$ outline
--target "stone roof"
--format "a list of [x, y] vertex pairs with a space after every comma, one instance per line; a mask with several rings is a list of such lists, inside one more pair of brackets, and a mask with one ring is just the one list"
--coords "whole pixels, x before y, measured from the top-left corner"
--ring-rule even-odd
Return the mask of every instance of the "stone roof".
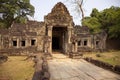
[[87, 37], [91, 37], [91, 34], [78, 34], [76, 35], [80, 37], [79, 38]]
[[13, 23], [10, 29], [10, 31], [14, 32], [15, 31], [19, 31], [28, 30], [26, 28], [26, 24], [17, 23]]
[[35, 36], [38, 34], [34, 31], [31, 32], [29, 29], [32, 28], [38, 28], [43, 26], [44, 24], [44, 22], [30, 21], [29, 21], [25, 24], [17, 23], [13, 23], [11, 27], [8, 29], [0, 29], [0, 34], [4, 35], [17, 36]]
[[14, 32], [10, 33], [10, 36], [25, 36], [25, 33], [23, 32]]
[[13, 31], [22, 31], [26, 30], [26, 31], [30, 29], [28, 28], [38, 28], [42, 27], [45, 23], [44, 22], [40, 22], [29, 20], [26, 24], [18, 23], [13, 23], [11, 28], [9, 28]]
[[31, 36], [36, 36], [38, 34], [35, 32], [26, 32], [26, 35]]
[[75, 25], [75, 29], [85, 30], [89, 30], [90, 29], [86, 26]]
[[51, 12], [51, 14], [58, 14], [58, 12], [64, 14], [69, 15], [70, 16], [69, 12], [66, 7], [62, 2], [58, 2], [54, 7]]
[[37, 28], [41, 27], [46, 23], [42, 22], [32, 21], [28, 21], [27, 24], [30, 28]]
[[74, 27], [75, 34], [81, 34], [85, 33], [86, 34], [90, 34], [89, 28], [87, 26], [83, 26], [77, 25]]
[[46, 16], [45, 17], [45, 22], [52, 24], [50, 23], [57, 23], [55, 24], [59, 23], [58, 24], [62, 23], [60, 24], [68, 23], [72, 21], [72, 16], [70, 16], [69, 12], [66, 7], [63, 3], [60, 2], [56, 4], [53, 8], [51, 12], [52, 13], [50, 13]]

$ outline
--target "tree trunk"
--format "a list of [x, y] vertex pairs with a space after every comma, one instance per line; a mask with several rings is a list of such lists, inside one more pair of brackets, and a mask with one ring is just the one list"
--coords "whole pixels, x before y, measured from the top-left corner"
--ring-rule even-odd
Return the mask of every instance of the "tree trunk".
[[82, 14], [82, 21], [84, 17], [84, 12], [82, 7], [83, 1], [84, 0], [81, 0], [81, 2], [82, 3], [78, 4]]
[[84, 12], [82, 8], [82, 5], [79, 5], [82, 15], [82, 21], [84, 18]]

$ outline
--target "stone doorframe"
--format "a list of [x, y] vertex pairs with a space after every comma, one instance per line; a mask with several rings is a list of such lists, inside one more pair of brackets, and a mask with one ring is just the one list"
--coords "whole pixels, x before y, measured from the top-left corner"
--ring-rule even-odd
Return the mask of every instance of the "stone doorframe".
[[[67, 32], [66, 33], [67, 39], [64, 53], [67, 54], [69, 54], [69, 44], [71, 44], [70, 37], [71, 39], [72, 31], [74, 29], [67, 27]], [[50, 39], [49, 46], [49, 47], [47, 51], [52, 54], [52, 36], [53, 26], [47, 26], [47, 36], [49, 36], [51, 40]]]

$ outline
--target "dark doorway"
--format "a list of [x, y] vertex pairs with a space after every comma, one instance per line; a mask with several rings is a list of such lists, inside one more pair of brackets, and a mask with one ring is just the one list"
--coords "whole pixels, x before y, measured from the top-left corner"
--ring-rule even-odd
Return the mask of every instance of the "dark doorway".
[[59, 40], [60, 42], [59, 37], [53, 37], [52, 40], [52, 49], [55, 50], [59, 50], [60, 48]]
[[65, 46], [66, 40], [67, 40], [65, 34], [66, 36], [67, 27], [54, 26], [52, 30], [52, 50], [55, 51], [60, 52], [64, 52], [65, 51], [64, 48], [65, 50]]

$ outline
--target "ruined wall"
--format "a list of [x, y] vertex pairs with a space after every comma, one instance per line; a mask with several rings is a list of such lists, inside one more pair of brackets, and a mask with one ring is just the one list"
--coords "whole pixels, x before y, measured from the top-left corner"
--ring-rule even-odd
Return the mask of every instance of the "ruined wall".
[[85, 26], [81, 26], [77, 25], [74, 27], [74, 33], [76, 36], [76, 40], [77, 44], [78, 52], [91, 51], [93, 48], [93, 38], [89, 31], [89, 28]]
[[[13, 24], [8, 30], [7, 28], [7, 32], [5, 29], [1, 30], [0, 31], [1, 36], [2, 34], [2, 38], [0, 35], [0, 46], [1, 52], [5, 52], [5, 51], [11, 54], [12, 53], [21, 53], [25, 52], [26, 53], [38, 51], [43, 51], [43, 38], [45, 34], [45, 27], [44, 22], [28, 21], [26, 24], [14, 23]], [[8, 33], [5, 33], [6, 32]]]
[[44, 45], [44, 37], [46, 33], [45, 29], [46, 31], [45, 23], [44, 25], [40, 27], [41, 28], [37, 30], [37, 50], [39, 51], [43, 51]]
[[120, 40], [118, 39], [107, 39], [106, 44], [107, 49], [110, 50], [120, 50]]
[[[64, 37], [63, 41], [61, 38], [60, 44], [61, 48], [64, 48], [64, 52], [67, 53], [68, 53], [70, 49], [74, 49], [70, 51], [91, 51], [91, 49], [96, 49], [98, 44], [98, 48], [102, 49], [105, 48], [105, 37], [103, 41], [102, 38], [104, 37], [99, 37], [100, 36], [105, 35], [103, 34], [98, 35], [98, 37], [95, 34], [95, 36], [90, 34], [89, 28], [85, 26], [75, 26], [73, 21], [72, 17], [66, 7], [63, 3], [59, 2], [53, 8], [49, 14], [44, 17], [45, 22], [29, 21], [26, 24], [14, 23], [13, 24], [9, 29], [0, 31], [0, 33], [3, 37], [0, 36], [0, 49], [11, 49], [12, 52], [12, 49], [15, 49], [19, 51], [26, 50], [30, 51], [31, 50], [44, 51], [45, 45], [45, 44], [50, 46], [49, 47], [48, 51], [51, 53], [52, 53], [52, 36], [56, 35], [54, 34], [59, 34], [59, 32], [54, 32], [53, 28], [59, 28], [60, 26], [60, 31], [62, 28], [66, 30], [63, 32], [59, 31], [62, 33], [64, 33], [64, 35], [62, 34], [58, 36], [62, 36], [60, 38]], [[74, 39], [72, 42], [71, 38], [74, 37]], [[68, 46], [71, 45], [71, 48]], [[35, 44], [34, 42], [35, 40]], [[46, 37], [48, 38], [45, 38]], [[32, 45], [33, 44], [35, 45]]]
[[82, 26], [76, 25], [74, 28], [74, 34], [76, 37], [76, 41], [78, 46], [78, 50], [79, 52], [86, 51], [104, 51], [106, 48], [106, 41], [107, 35], [103, 30], [101, 33], [95, 34], [90, 34], [90, 31], [88, 27], [84, 26]]

